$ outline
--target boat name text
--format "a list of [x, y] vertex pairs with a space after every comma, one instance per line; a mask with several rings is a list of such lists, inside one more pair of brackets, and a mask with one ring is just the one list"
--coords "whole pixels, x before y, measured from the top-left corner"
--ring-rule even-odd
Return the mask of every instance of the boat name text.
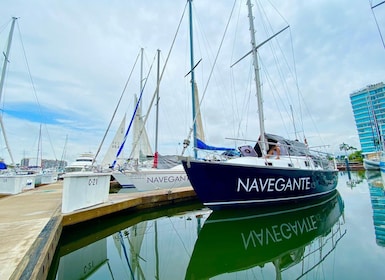
[[184, 182], [188, 180], [187, 175], [182, 175], [178, 176], [166, 176], [148, 177], [146, 178], [147, 183], [169, 183], [180, 182]]
[[299, 178], [290, 178], [286, 179], [282, 178], [264, 178], [266, 179], [258, 178], [248, 178], [244, 180], [238, 177], [238, 183], [237, 192], [245, 191], [248, 192], [254, 191], [259, 192], [282, 192], [300, 190], [309, 190], [311, 186], [311, 182], [310, 177], [303, 177]]

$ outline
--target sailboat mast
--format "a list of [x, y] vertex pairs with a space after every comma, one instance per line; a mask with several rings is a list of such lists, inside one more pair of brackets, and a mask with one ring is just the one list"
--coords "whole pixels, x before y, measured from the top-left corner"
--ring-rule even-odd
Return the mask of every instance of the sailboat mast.
[[[36, 160], [36, 165], [38, 168], [40, 162], [40, 164], [40, 167], [42, 167], [42, 148], [41, 131], [42, 126], [40, 123], [39, 135], [38, 140], [38, 144]], [[39, 159], [40, 161], [39, 163]]]
[[[193, 121], [194, 119], [195, 120], [196, 113], [196, 109], [195, 107], [196, 103], [195, 96], [195, 82], [194, 61], [193, 40], [193, 33], [192, 12], [192, 0], [188, 0], [189, 4], [189, 20], [190, 40], [190, 54], [191, 74], [191, 82], [192, 102], [192, 109]], [[193, 123], [193, 132], [194, 152], [194, 158], [197, 158], [197, 148], [196, 150], [197, 144], [197, 135], [196, 122], [194, 121]]]
[[8, 43], [4, 59], [3, 66], [0, 83], [0, 102], [2, 98], [2, 93], [4, 85], [5, 76], [7, 67], [9, 60], [8, 60], [13, 36], [14, 26], [17, 19], [18, 18], [14, 17], [12, 19], [12, 23], [10, 31], [8, 38]]
[[[9, 60], [8, 60], [13, 36], [14, 26], [17, 19], [16, 17], [13, 17], [10, 32], [9, 31], [8, 43], [4, 59], [3, 67], [0, 82], [0, 103], [2, 99], [2, 94], [4, 85], [6, 70]], [[2, 117], [0, 115], [0, 119], [1, 129], [2, 129], [5, 142], [9, 155], [11, 159], [12, 163], [14, 163], [13, 157], [11, 151], [9, 147], [8, 141], [5, 133], [4, 126], [2, 121]]]
[[253, 63], [256, 87], [256, 91], [258, 106], [259, 121], [260, 129], [260, 145], [262, 154], [266, 154], [266, 144], [265, 137], [264, 116], [263, 107], [262, 92], [260, 78], [258, 61], [257, 52], [257, 48], [255, 39], [254, 18], [252, 12], [252, 6], [250, 0], [247, 0], [248, 12], [250, 31], [252, 50]]
[[159, 158], [158, 149], [158, 126], [159, 106], [159, 95], [160, 77], [159, 78], [160, 70], [160, 51], [158, 48], [157, 53], [157, 78], [156, 97], [156, 120], [155, 131], [155, 150], [154, 155], [153, 168], [157, 168], [158, 166], [158, 156]]
[[159, 153], [158, 152], [158, 124], [159, 106], [159, 88], [160, 80], [159, 76], [160, 72], [160, 51], [158, 48], [157, 52], [158, 56], [157, 57], [157, 78], [156, 97], [156, 118], [155, 137], [155, 154]]

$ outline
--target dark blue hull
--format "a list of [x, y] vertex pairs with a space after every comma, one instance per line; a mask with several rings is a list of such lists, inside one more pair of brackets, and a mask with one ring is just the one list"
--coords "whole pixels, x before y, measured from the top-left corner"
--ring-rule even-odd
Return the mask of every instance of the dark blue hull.
[[307, 170], [291, 168], [281, 168], [268, 166], [264, 167], [237, 165], [233, 165], [222, 162], [210, 162], [191, 160], [183, 160], [182, 162], [190, 181], [199, 199], [206, 205], [212, 208], [216, 207], [235, 206], [247, 206], [251, 204], [266, 203], [280, 203], [299, 200], [315, 198], [329, 193], [336, 189], [338, 178], [338, 170], [332, 170], [328, 171], [320, 170]]

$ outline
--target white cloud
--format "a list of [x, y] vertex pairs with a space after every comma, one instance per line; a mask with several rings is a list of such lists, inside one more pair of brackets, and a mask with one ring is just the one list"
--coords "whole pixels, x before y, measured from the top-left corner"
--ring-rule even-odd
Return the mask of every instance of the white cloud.
[[[68, 134], [66, 158], [69, 162], [81, 152], [97, 150], [140, 48], [145, 47], [145, 75], [157, 49], [162, 49], [161, 68], [164, 64], [186, 1], [157, 1], [47, 1], [5, 0], [0, 11], [0, 46], [4, 46], [9, 27], [4, 24], [13, 16], [21, 17], [18, 23], [40, 106], [51, 109], [48, 117], [55, 119], [58, 124], [46, 125], [53, 144], [45, 142], [44, 157], [60, 159], [64, 146], [65, 139]], [[279, 37], [289, 59], [288, 64], [292, 64], [292, 41], [299, 87], [308, 109], [302, 108], [305, 133], [312, 145], [330, 144], [331, 150], [338, 151], [339, 144], [343, 142], [359, 147], [358, 140], [348, 94], [369, 84], [383, 81], [385, 54], [369, 5], [364, 1], [290, 1], [274, 0], [274, 4], [281, 14], [277, 14], [273, 9], [266, 10], [267, 14], [275, 16], [273, 29], [277, 31], [288, 23], [292, 27]], [[211, 145], [233, 145], [226, 137], [258, 139], [258, 129], [256, 102], [249, 83], [252, 79], [248, 59], [231, 68], [228, 67], [250, 49], [245, 3], [238, 2], [212, 78], [209, 84], [202, 106], [206, 136]], [[190, 68], [187, 16], [183, 23], [161, 85], [159, 146], [161, 154], [178, 152], [191, 124], [190, 76], [184, 77]], [[233, 4], [231, 0], [219, 1], [214, 6], [210, 1], [194, 0], [195, 26], [195, 61], [202, 59], [196, 70], [196, 79], [202, 96]], [[4, 110], [8, 102], [36, 102], [35, 95], [28, 85], [29, 79], [26, 69], [18, 34], [16, 29], [4, 98]], [[5, 123], [14, 156], [17, 161], [34, 150], [33, 143], [39, 130], [39, 124], [20, 119], [4, 118]], [[274, 88], [264, 82], [267, 130], [273, 133], [294, 135], [287, 112], [278, 113], [275, 100], [282, 98], [282, 83], [276, 86], [280, 93], [270, 96]], [[105, 144], [109, 143], [124, 113], [128, 112], [128, 120], [133, 109], [133, 94], [139, 91], [139, 69], [137, 65], [130, 82], [117, 118]], [[145, 91], [143, 108], [145, 112], [155, 88], [156, 68], [155, 64]], [[260, 63], [270, 65], [274, 60], [265, 46], [260, 52], [267, 55]], [[152, 112], [148, 126], [151, 142], [154, 138], [154, 117]], [[256, 33], [258, 42], [266, 39], [261, 28]], [[294, 77], [286, 79], [296, 94]], [[286, 118], [286, 129], [281, 128], [280, 114]], [[0, 155], [8, 159], [5, 151], [1, 148]], [[52, 145], [56, 152], [48, 152]]]

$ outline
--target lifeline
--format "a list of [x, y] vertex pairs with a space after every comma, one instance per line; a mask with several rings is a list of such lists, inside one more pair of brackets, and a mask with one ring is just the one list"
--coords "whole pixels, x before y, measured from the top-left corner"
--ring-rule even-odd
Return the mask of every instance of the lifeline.
[[309, 190], [311, 186], [311, 182], [310, 177], [303, 177], [299, 178], [290, 178], [286, 179], [282, 178], [264, 178], [266, 179], [258, 178], [247, 178], [245, 181], [238, 177], [238, 183], [237, 192], [245, 191], [248, 192], [254, 191], [259, 192], [281, 192], [301, 190]]

